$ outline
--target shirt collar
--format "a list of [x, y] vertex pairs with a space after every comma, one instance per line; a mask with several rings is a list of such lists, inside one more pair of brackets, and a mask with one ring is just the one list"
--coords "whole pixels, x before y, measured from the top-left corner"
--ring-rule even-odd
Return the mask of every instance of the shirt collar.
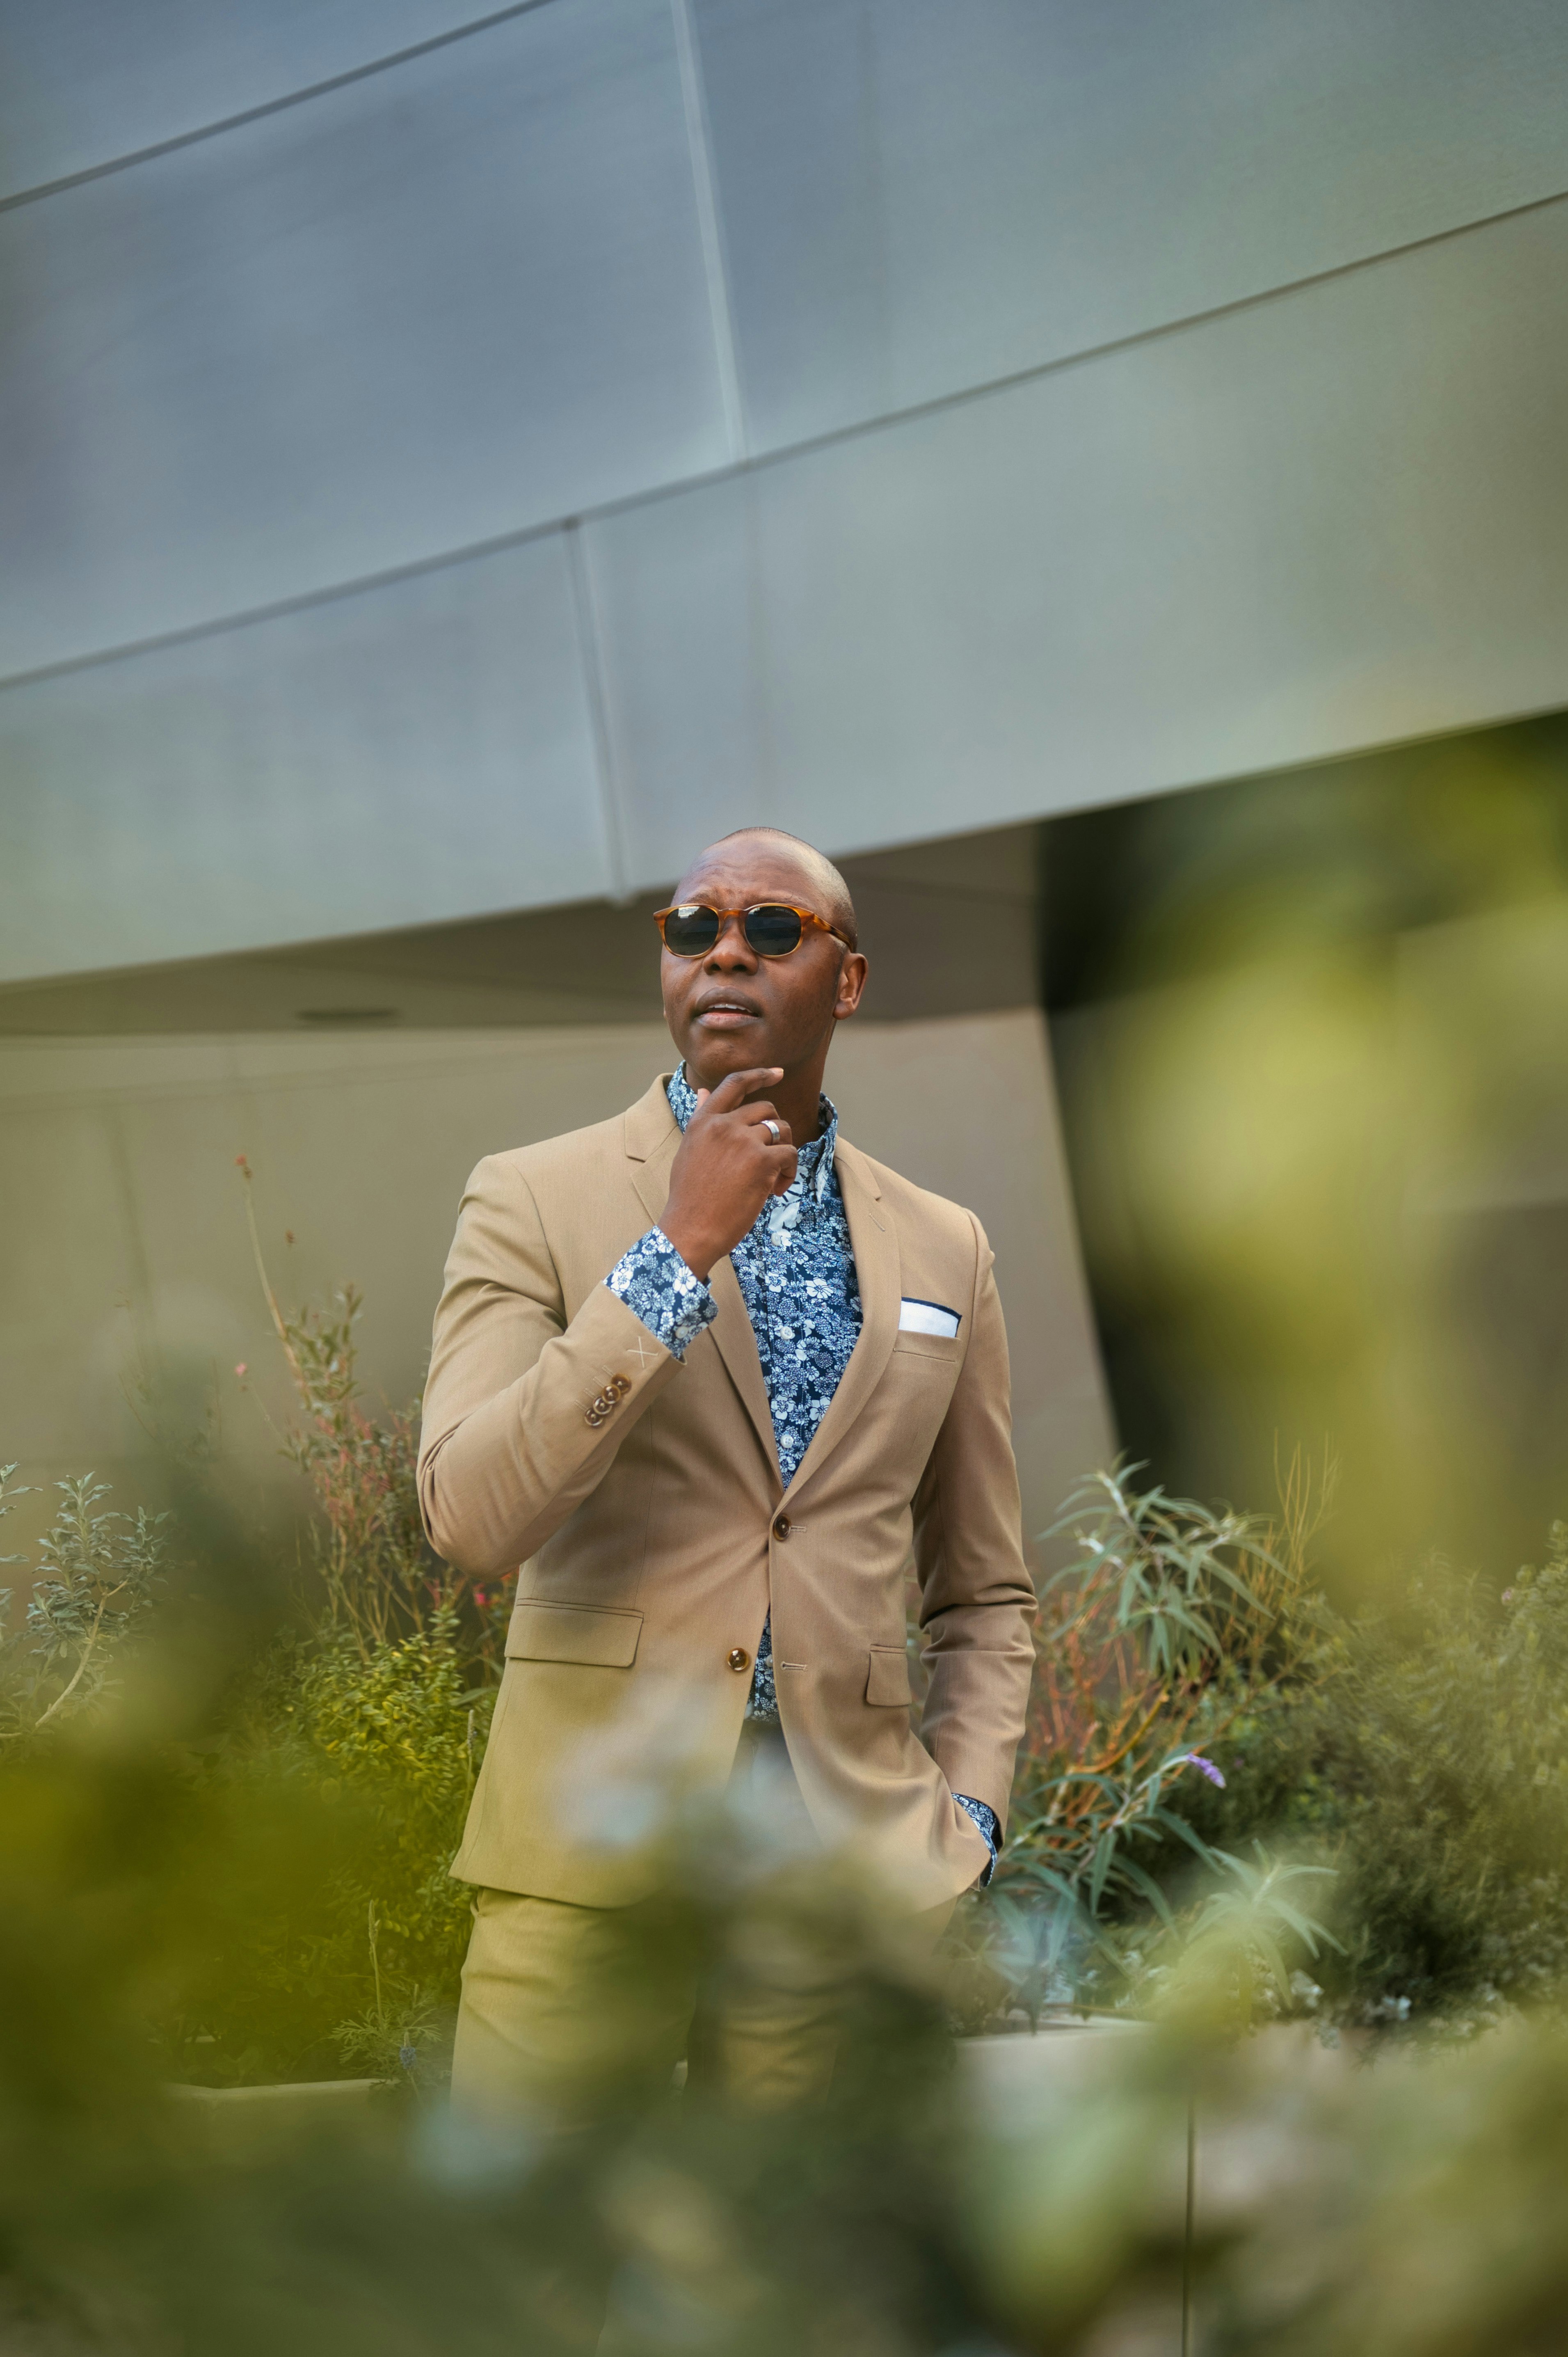
[[[798, 1149], [798, 1174], [790, 1191], [804, 1194], [808, 1188], [820, 1202], [834, 1170], [838, 1117], [836, 1108], [824, 1092], [819, 1098], [820, 1136]], [[670, 1106], [683, 1134], [697, 1108], [696, 1094], [686, 1079], [683, 1062], [678, 1065], [666, 1088]]]

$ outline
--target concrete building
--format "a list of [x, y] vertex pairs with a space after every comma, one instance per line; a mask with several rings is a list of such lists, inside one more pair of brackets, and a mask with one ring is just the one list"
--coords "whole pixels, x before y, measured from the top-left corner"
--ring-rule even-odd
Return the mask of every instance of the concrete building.
[[1057, 814], [1338, 758], [1568, 705], [1568, 14], [1540, 0], [530, 0], [478, 15], [451, 0], [267, 0], [238, 12], [175, 0], [3, 0], [0, 9], [0, 1448], [28, 1472], [134, 1471], [126, 1364], [195, 1351], [217, 1370], [230, 1445], [263, 1459], [271, 1444], [229, 1371], [265, 1351], [232, 1160], [250, 1157], [263, 1230], [291, 1295], [360, 1281], [371, 1385], [413, 1390], [457, 1189], [478, 1153], [603, 1114], [640, 1088], [660, 1057], [649, 913], [694, 844], [753, 819], [801, 832], [850, 868], [875, 968], [866, 1017], [838, 1050], [835, 1087], [860, 1141], [981, 1211], [996, 1243], [1018, 1361], [1019, 1444], [1034, 1524], [1112, 1439], [1058, 1135], [1036, 941], [1042, 841]]

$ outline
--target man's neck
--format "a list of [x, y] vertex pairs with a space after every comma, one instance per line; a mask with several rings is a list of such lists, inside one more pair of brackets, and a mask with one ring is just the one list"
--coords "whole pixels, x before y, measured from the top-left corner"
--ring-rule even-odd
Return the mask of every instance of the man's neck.
[[822, 1127], [821, 1111], [822, 1070], [819, 1069], [803, 1076], [789, 1076], [768, 1093], [780, 1119], [789, 1124], [791, 1138], [798, 1147], [815, 1140]]

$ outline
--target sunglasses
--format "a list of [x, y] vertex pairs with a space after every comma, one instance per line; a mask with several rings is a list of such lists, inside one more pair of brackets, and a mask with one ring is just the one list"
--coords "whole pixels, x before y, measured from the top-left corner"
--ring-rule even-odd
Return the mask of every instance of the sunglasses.
[[654, 913], [666, 948], [679, 958], [701, 958], [716, 947], [730, 917], [740, 917], [746, 942], [757, 955], [767, 958], [786, 957], [800, 946], [808, 927], [818, 928], [849, 947], [846, 938], [814, 912], [781, 903], [764, 902], [746, 909], [716, 909], [703, 904], [680, 904]]

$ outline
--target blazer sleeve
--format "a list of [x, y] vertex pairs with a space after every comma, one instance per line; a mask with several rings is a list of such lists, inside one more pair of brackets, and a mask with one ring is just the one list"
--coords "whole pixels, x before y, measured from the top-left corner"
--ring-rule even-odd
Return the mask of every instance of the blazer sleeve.
[[465, 1192], [435, 1318], [430, 1367], [424, 1399], [417, 1479], [424, 1527], [436, 1552], [466, 1573], [488, 1575], [520, 1565], [540, 1548], [603, 1478], [628, 1430], [681, 1366], [618, 1295], [596, 1284], [569, 1320], [557, 1272], [534, 1198], [522, 1173], [508, 1157], [492, 1157], [478, 1165]]
[[1005, 1826], [1017, 1745], [1024, 1730], [1035, 1657], [1033, 1629], [1037, 1605], [1022, 1552], [1020, 1497], [1011, 1437], [1010, 1371], [1004, 1326], [987, 1239], [971, 1214], [977, 1249], [971, 1338], [952, 1399], [915, 1499], [914, 1553], [920, 1594], [919, 1620], [930, 1676], [920, 1735], [952, 1788], [987, 1803]]

